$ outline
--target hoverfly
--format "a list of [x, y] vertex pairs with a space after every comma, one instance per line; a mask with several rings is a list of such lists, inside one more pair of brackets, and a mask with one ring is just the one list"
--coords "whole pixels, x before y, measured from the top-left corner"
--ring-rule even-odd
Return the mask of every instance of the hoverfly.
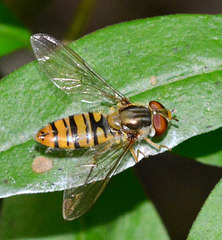
[[[85, 183], [80, 187], [65, 190], [64, 194], [63, 209], [63, 217], [68, 220], [72, 220], [77, 218], [84, 214], [95, 202], [101, 194], [106, 186], [109, 180], [120, 167], [126, 154], [130, 151], [137, 163], [139, 152], [135, 153], [132, 145], [139, 139], [143, 139], [156, 148], [167, 147], [163, 145], [159, 146], [151, 141], [149, 137], [159, 136], [165, 132], [168, 127], [168, 124], [172, 119], [177, 120], [171, 116], [171, 112], [165, 108], [162, 104], [156, 101], [150, 101], [147, 106], [143, 106], [131, 103], [126, 97], [113, 87], [102, 77], [97, 73], [75, 52], [61, 42], [46, 34], [36, 34], [31, 37], [32, 47], [40, 65], [55, 85], [67, 93], [81, 94], [81, 100], [88, 102], [101, 102], [106, 101], [117, 106], [117, 110], [107, 115], [100, 113], [91, 112], [73, 115], [53, 122], [47, 125], [40, 130], [36, 136], [36, 140], [43, 145], [54, 148], [72, 149], [89, 148], [81, 158], [82, 172], [85, 178]], [[103, 168], [99, 168], [101, 163], [103, 163]], [[99, 181], [95, 180], [102, 179]]]

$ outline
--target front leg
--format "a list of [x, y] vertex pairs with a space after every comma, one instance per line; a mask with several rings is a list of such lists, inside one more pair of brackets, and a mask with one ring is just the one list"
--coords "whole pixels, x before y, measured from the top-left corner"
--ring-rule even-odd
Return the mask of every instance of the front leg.
[[165, 148], [169, 150], [170, 151], [173, 149], [166, 147], [168, 146], [163, 145], [159, 145], [153, 142], [148, 138], [144, 138], [144, 141], [145, 139], [148, 143], [149, 144], [154, 147], [158, 149], [159, 151], [161, 148]]
[[147, 157], [143, 152], [138, 149], [137, 148], [137, 152], [136, 154], [133, 148], [132, 148], [130, 149], [132, 154], [134, 158], [134, 160], [137, 164], [139, 155], [140, 154], [144, 155], [143, 156], [143, 157]]

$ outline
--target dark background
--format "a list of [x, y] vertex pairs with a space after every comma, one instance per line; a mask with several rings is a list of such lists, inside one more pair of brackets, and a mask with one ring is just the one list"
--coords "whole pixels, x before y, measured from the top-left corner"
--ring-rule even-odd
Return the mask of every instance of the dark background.
[[[34, 33], [40, 32], [50, 34], [59, 39], [71, 41], [91, 32], [105, 27], [114, 24], [126, 21], [163, 15], [188, 13], [199, 14], [220, 14], [222, 11], [222, 1], [218, 0], [173, 0], [169, 1], [163, 0], [139, 0], [135, 1], [131, 0], [65, 0], [37, 0], [33, 1], [25, 0], [3, 0], [2, 2], [6, 5], [19, 21]], [[23, 51], [19, 51], [7, 57], [3, 57], [0, 61], [0, 76], [6, 75], [10, 72], [33, 59], [34, 57], [31, 52]], [[68, 37], [70, 29], [72, 25], [71, 36]]]
[[[33, 33], [40, 32], [47, 33], [52, 35], [59, 39], [71, 41], [91, 32], [113, 24], [136, 19], [171, 14], [187, 13], [220, 14], [222, 11], [222, 0], [191, 0], [187, 1], [181, 0], [139, 0], [135, 1], [129, 0], [116, 1], [108, 0], [87, 0], [83, 1], [65, 0], [42, 0], [36, 1], [20, 0], [22, 1], [3, 0], [5, 4], [20, 22], [28, 28]], [[217, 167], [208, 166], [197, 162], [193, 160], [179, 157], [170, 153], [165, 153], [143, 160], [135, 166], [135, 170], [147, 195], [155, 205], [167, 229], [171, 239], [181, 240], [186, 239], [187, 234], [200, 209], [211, 190], [220, 179], [222, 175], [222, 169]], [[0, 59], [0, 76], [6, 75], [20, 66], [34, 59], [33, 54], [27, 50], [21, 50]], [[211, 143], [206, 140], [206, 146]]]

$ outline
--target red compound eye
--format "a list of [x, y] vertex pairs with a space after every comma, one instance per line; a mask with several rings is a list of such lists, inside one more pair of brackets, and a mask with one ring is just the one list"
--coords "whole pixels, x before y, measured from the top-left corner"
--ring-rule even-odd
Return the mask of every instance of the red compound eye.
[[158, 114], [154, 114], [153, 117], [153, 125], [156, 131], [156, 132], [155, 136], [159, 136], [163, 134], [166, 130], [168, 126], [168, 121], [162, 116]]
[[155, 110], [160, 109], [165, 109], [165, 107], [160, 103], [156, 101], [152, 101], [150, 102], [149, 103], [149, 104], [151, 108], [151, 109]]
[[[159, 136], [163, 134], [166, 130], [168, 126], [168, 122], [166, 118], [165, 117], [160, 115], [159, 113], [158, 115], [158, 110], [153, 116], [153, 127], [155, 128], [156, 132], [155, 136]], [[149, 101], [149, 105], [151, 109], [155, 111], [155, 110], [164, 109], [166, 108], [160, 103], [156, 101], [151, 101], [150, 103]]]

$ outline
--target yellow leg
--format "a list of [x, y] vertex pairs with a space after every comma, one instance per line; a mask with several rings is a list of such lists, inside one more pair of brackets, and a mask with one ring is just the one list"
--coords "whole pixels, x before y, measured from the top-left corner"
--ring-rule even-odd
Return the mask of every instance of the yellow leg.
[[138, 149], [137, 151], [137, 155], [135, 152], [133, 148], [130, 148], [132, 154], [136, 163], [138, 162], [139, 153], [140, 154], [141, 154], [145, 157], [146, 157], [145, 154]]
[[164, 148], [168, 149], [169, 151], [173, 150], [164, 145], [158, 145], [150, 140], [149, 138], [145, 138], [145, 139], [148, 143], [149, 144], [160, 150], [163, 146]]

